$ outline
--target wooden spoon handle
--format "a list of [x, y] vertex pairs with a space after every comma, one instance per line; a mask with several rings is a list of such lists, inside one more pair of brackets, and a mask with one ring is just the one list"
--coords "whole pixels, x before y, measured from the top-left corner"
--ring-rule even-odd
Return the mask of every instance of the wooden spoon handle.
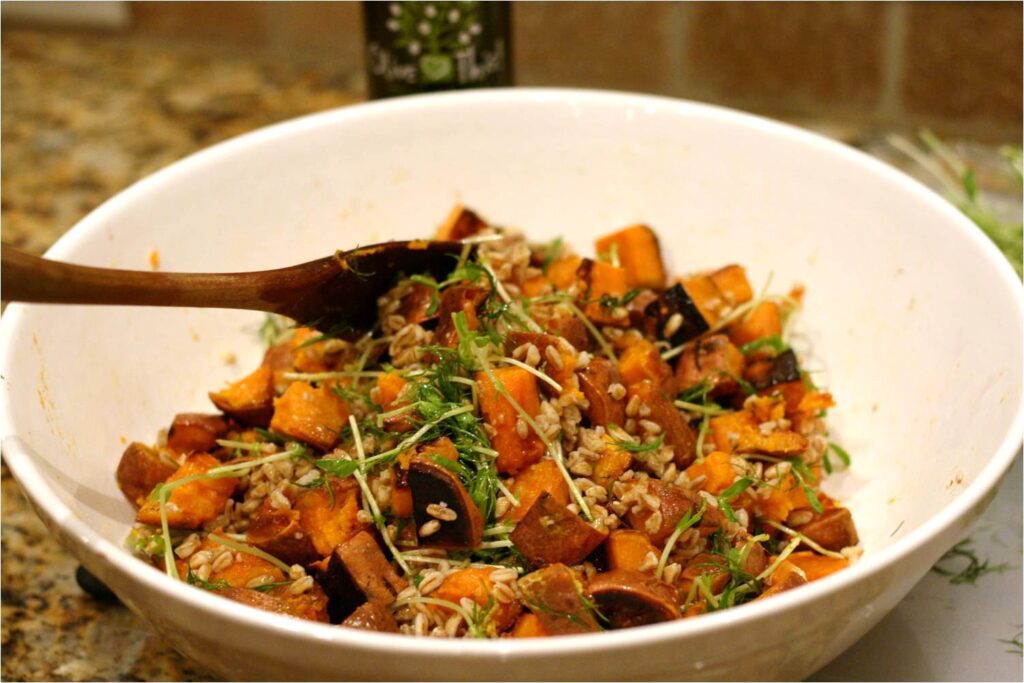
[[266, 281], [253, 273], [206, 274], [149, 272], [98, 268], [71, 264], [32, 256], [3, 244], [0, 248], [0, 284], [4, 300], [43, 303], [102, 304], [127, 305], [182, 306], [271, 310], [271, 306], [259, 295]]

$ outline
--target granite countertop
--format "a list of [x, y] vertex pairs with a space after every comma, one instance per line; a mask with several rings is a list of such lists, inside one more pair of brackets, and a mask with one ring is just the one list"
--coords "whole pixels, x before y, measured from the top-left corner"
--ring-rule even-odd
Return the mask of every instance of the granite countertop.
[[[90, 210], [134, 181], [190, 153], [237, 134], [281, 120], [362, 100], [360, 83], [344, 82], [327, 70], [191, 52], [137, 43], [121, 37], [5, 30], [2, 42], [2, 228], [4, 241], [39, 254]], [[60, 547], [30, 509], [4, 465], [2, 485], [2, 679], [11, 680], [213, 680], [174, 650], [146, 624], [121, 605], [101, 602], [83, 593], [74, 580], [77, 562]], [[850, 678], [915, 678], [964, 678], [963, 669], [901, 669], [858, 666], [858, 662], [884, 660], [878, 652], [914, 619], [908, 615], [916, 603], [955, 602], [959, 597], [940, 576], [928, 576], [895, 613], [846, 655], [818, 675], [823, 681]], [[995, 625], [993, 633], [1020, 640], [1020, 462], [1018, 458], [1011, 487], [1005, 488], [980, 528], [995, 524], [1009, 544], [984, 545], [980, 550], [993, 555], [993, 562], [1015, 561], [1013, 570], [999, 575], [1000, 582], [972, 587], [987, 594], [995, 605], [1016, 582], [1016, 612], [1010, 599], [1008, 613], [1018, 622]], [[919, 176], [924, 174], [886, 144], [886, 131], [810, 122], [810, 126], [862, 148]], [[1020, 679], [1019, 653], [995, 654], [1006, 647], [997, 642], [992, 657], [1008, 657], [990, 678]], [[968, 144], [960, 150], [984, 160], [999, 157], [995, 148]], [[930, 634], [929, 652], [946, 647], [941, 636]], [[1007, 190], [995, 176], [995, 190]], [[1019, 210], [1019, 194], [1009, 200]]]

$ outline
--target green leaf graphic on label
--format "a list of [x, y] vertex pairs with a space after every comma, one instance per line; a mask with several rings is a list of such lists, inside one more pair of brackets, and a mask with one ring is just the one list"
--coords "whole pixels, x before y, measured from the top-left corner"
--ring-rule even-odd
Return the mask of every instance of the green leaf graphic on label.
[[446, 82], [451, 80], [454, 73], [454, 67], [452, 58], [448, 55], [436, 54], [428, 54], [420, 57], [419, 63], [420, 71], [423, 77], [424, 82]]

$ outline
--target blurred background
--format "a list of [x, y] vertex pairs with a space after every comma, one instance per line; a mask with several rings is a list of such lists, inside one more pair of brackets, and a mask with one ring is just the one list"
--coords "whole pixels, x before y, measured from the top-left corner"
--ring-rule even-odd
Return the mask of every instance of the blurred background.
[[[1020, 269], [1020, 149], [1022, 130], [1022, 3], [971, 2], [647, 3], [511, 3], [500, 35], [506, 37], [508, 76], [515, 85], [605, 88], [653, 93], [722, 104], [789, 121], [822, 132], [894, 164], [937, 188], [975, 219]], [[363, 3], [20, 2], [1, 2], [0, 12], [3, 241], [39, 254], [88, 212], [130, 183], [200, 148], [270, 123], [368, 99]], [[3, 468], [3, 678], [7, 680], [200, 680], [207, 678], [124, 608], [84, 594], [74, 582], [76, 562], [59, 548], [29, 508]], [[897, 680], [916, 675], [896, 662], [876, 662], [867, 650], [847, 656], [847, 668], [818, 673], [820, 678], [860, 676]], [[877, 638], [903, 637], [898, 617], [876, 630]], [[1019, 487], [1007, 504], [1019, 530]], [[980, 672], [949, 670], [950, 680], [975, 678]], [[1006, 579], [1020, 583], [1018, 553], [1017, 572]]]

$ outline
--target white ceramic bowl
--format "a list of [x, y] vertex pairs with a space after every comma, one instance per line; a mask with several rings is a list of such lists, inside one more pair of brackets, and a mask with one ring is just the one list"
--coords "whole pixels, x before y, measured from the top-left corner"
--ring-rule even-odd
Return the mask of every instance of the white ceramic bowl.
[[[588, 251], [594, 236], [639, 220], [656, 227], [675, 273], [732, 262], [746, 263], [756, 284], [773, 271], [779, 291], [800, 280], [808, 287], [802, 330], [814, 349], [814, 365], [840, 402], [830, 416], [834, 434], [855, 457], [852, 469], [829, 480], [827, 487], [851, 507], [863, 540], [864, 558], [850, 569], [767, 601], [680, 622], [592, 635], [522, 641], [437, 641], [339, 629], [260, 612], [172, 581], [120, 549], [133, 514], [113, 481], [123, 439], [148, 441], [177, 411], [209, 409], [204, 392], [258, 364], [257, 313], [166, 309], [10, 306], [2, 321], [3, 451], [40, 517], [81, 561], [180, 650], [221, 675], [233, 678], [800, 679], [826, 663], [872, 627], [898, 602], [989, 503], [1022, 437], [1022, 300], [1020, 283], [992, 245], [954, 208], [916, 182], [854, 150], [791, 127], [715, 107], [653, 97], [581, 91], [520, 89], [408, 98], [326, 112], [245, 135], [190, 157], [138, 183], [91, 213], [50, 250], [49, 257], [93, 265], [145, 268], [150, 250], [158, 249], [164, 270], [218, 271], [255, 269], [295, 263], [360, 243], [428, 234], [458, 199], [499, 223], [523, 227], [537, 240], [559, 235]], [[228, 350], [240, 356], [236, 368], [221, 361]]]

